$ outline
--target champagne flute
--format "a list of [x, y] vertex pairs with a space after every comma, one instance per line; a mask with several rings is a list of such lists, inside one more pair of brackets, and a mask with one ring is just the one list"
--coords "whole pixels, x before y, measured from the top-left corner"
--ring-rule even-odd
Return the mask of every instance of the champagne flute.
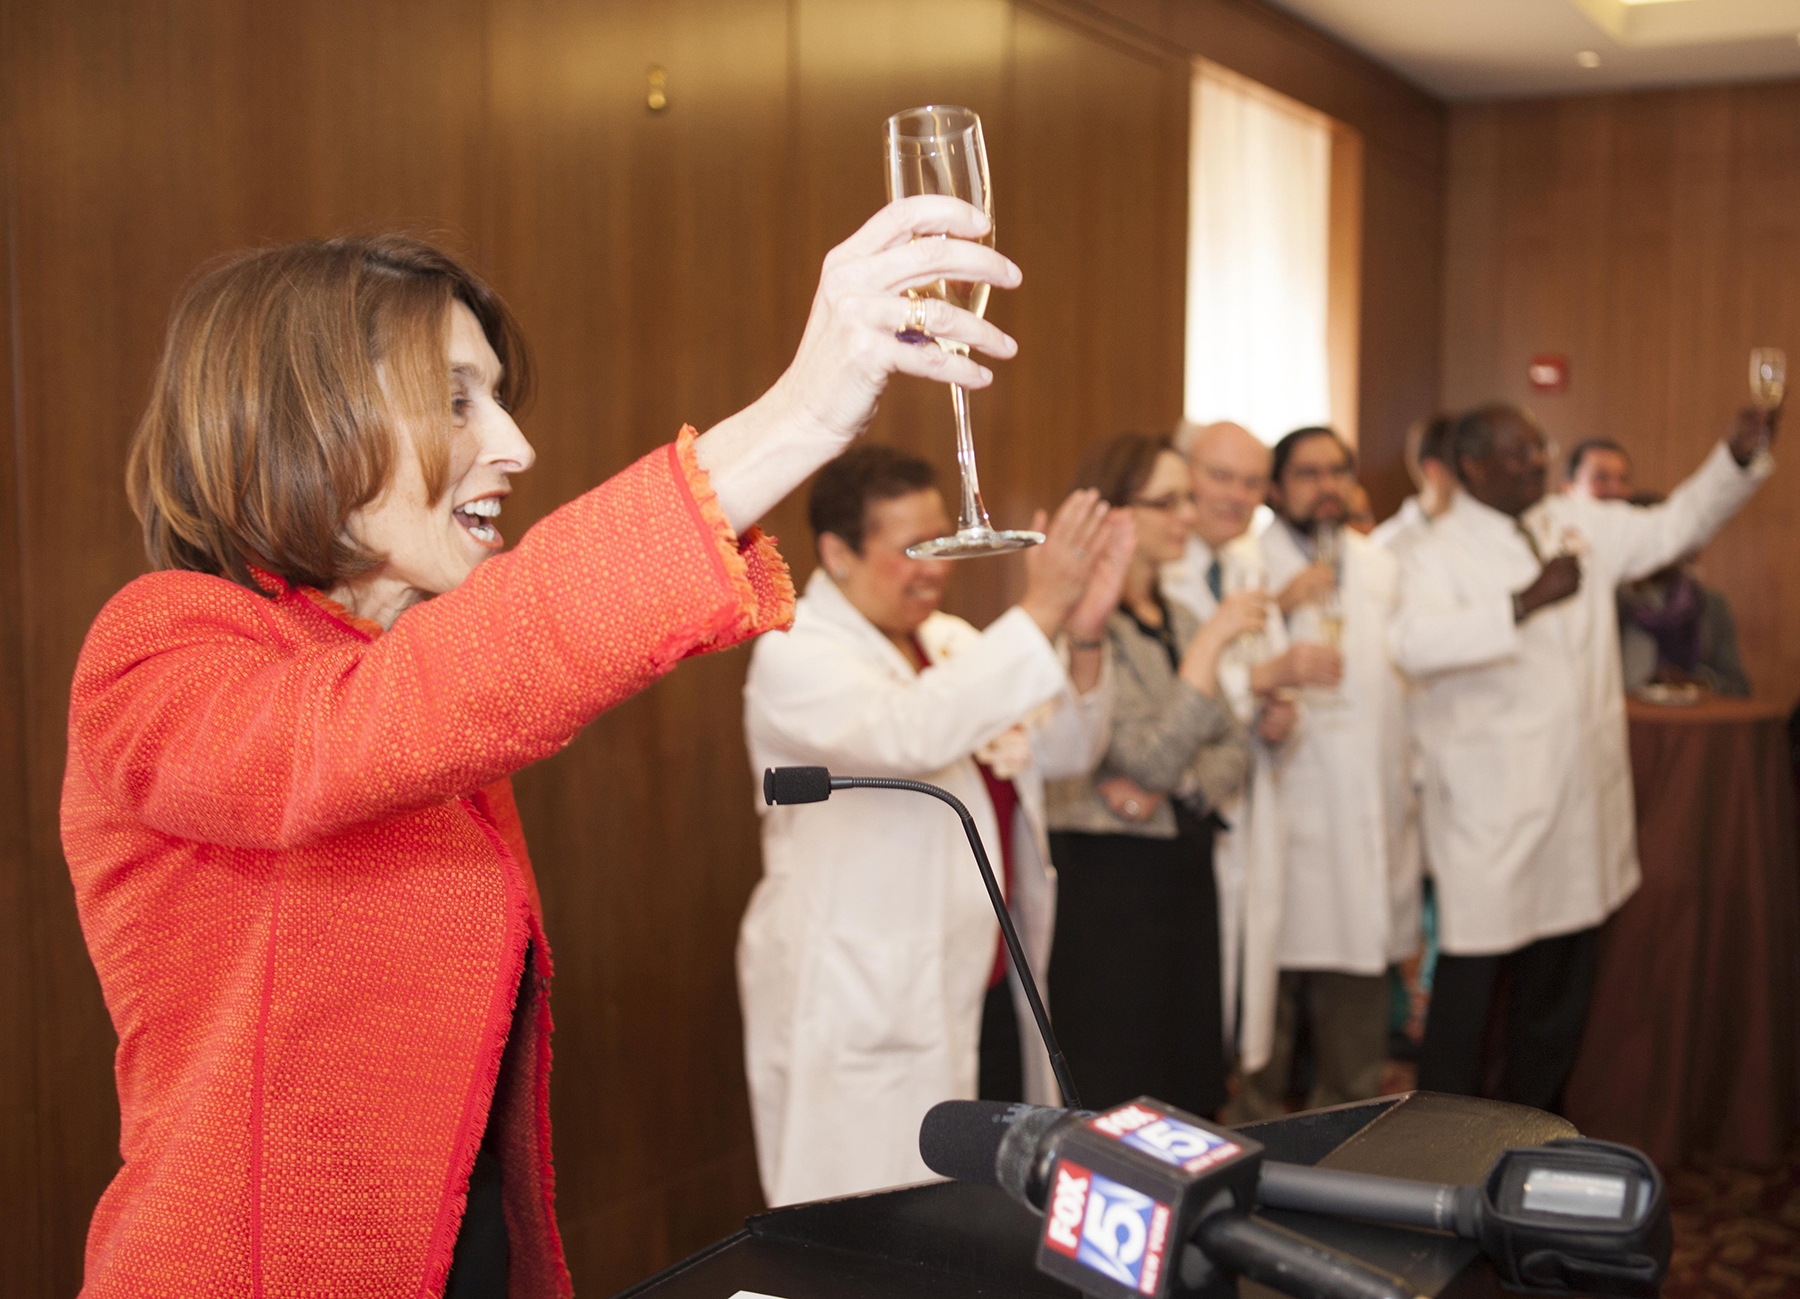
[[[1267, 600], [1267, 575], [1263, 568], [1244, 563], [1236, 563], [1225, 566], [1223, 584], [1226, 594], [1249, 592], [1261, 595]], [[1243, 662], [1253, 665], [1270, 657], [1266, 632], [1251, 632], [1237, 639], [1227, 651], [1238, 650]]]
[[[987, 160], [979, 116], [970, 109], [955, 106], [931, 105], [897, 113], [886, 121], [887, 180], [889, 200], [920, 194], [943, 194], [962, 198], [988, 215], [991, 229], [982, 242], [993, 246], [993, 207]], [[967, 393], [961, 385], [951, 385], [961, 480], [961, 503], [957, 533], [910, 546], [906, 553], [913, 558], [962, 558], [1003, 553], [1042, 543], [1045, 535], [1034, 531], [994, 530], [981, 500]], [[984, 314], [991, 286], [978, 282], [942, 280], [908, 291], [913, 299], [937, 297], [980, 316]], [[966, 356], [968, 346], [950, 340], [903, 334], [907, 341], [932, 342], [950, 352]]]
[[1750, 352], [1749, 374], [1750, 386], [1753, 403], [1759, 411], [1769, 412], [1782, 404], [1785, 391], [1785, 354], [1782, 349], [1773, 347], [1757, 347]]
[[1315, 535], [1315, 562], [1328, 567], [1332, 570], [1336, 584], [1318, 606], [1323, 643], [1334, 649], [1341, 649], [1343, 618], [1342, 602], [1339, 589], [1341, 585], [1342, 538], [1338, 525], [1320, 524]]
[[[1341, 595], [1343, 550], [1342, 533], [1339, 524], [1319, 523], [1314, 538], [1314, 562], [1329, 568], [1334, 576], [1334, 587], [1316, 604], [1320, 641], [1335, 651], [1342, 652], [1344, 613]], [[1346, 703], [1341, 685], [1314, 687], [1306, 693], [1314, 710], [1342, 709]]]

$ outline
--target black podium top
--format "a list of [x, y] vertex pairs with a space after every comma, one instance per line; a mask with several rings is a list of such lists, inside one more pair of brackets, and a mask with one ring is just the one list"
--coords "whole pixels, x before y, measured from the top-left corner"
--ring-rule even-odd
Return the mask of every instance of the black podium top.
[[[1070, 1299], [1078, 1293], [1037, 1272], [1035, 1258], [1040, 1220], [995, 1190], [951, 1182], [932, 1183], [787, 1207], [752, 1217], [742, 1231], [622, 1293], [619, 1299], [726, 1299], [741, 1290], [788, 1299], [960, 1299], [978, 1295], [1001, 1299]], [[1416, 1092], [1246, 1126], [1272, 1160], [1447, 1183], [1478, 1182], [1503, 1150], [1578, 1134], [1568, 1122], [1537, 1110], [1468, 1098]], [[1401, 1279], [1413, 1293], [1433, 1299], [1464, 1299], [1501, 1293], [1497, 1280], [1472, 1243], [1442, 1233], [1365, 1224], [1272, 1209], [1262, 1215]], [[1244, 1299], [1263, 1299], [1275, 1293], [1246, 1281], [1239, 1288]]]

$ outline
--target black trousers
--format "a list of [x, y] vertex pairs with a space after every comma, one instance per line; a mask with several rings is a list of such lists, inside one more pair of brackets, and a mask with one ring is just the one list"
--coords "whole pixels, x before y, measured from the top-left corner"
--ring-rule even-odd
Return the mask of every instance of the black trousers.
[[1484, 1077], [1483, 1051], [1496, 988], [1503, 980], [1508, 986], [1504, 1031], [1504, 1054], [1497, 1099], [1554, 1111], [1579, 1049], [1596, 972], [1599, 948], [1597, 927], [1537, 941], [1513, 952], [1490, 956], [1439, 955], [1419, 1062], [1418, 1085], [1421, 1089], [1467, 1095], [1481, 1095]]
[[1175, 840], [1065, 832], [1051, 835], [1052, 855], [1059, 874], [1057, 921], [1049, 973], [1051, 1018], [1084, 1105], [1098, 1110], [1146, 1093], [1202, 1116], [1212, 1116], [1226, 1100], [1222, 1021], [1219, 923], [1212, 862], [1213, 826], [1183, 817], [1184, 832]]

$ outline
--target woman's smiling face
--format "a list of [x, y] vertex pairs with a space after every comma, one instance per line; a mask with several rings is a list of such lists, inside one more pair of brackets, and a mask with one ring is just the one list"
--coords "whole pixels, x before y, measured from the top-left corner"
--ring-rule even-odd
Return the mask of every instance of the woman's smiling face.
[[496, 522], [503, 499], [510, 493], [509, 476], [530, 469], [536, 454], [495, 394], [502, 375], [500, 363], [473, 313], [460, 302], [452, 303], [447, 357], [453, 401], [450, 458], [446, 489], [438, 501], [430, 501], [412, 432], [399, 420], [393, 479], [380, 497], [351, 517], [348, 530], [362, 545], [386, 558], [373, 570], [329, 594], [356, 613], [387, 627], [412, 603], [457, 588], [485, 560], [505, 546]]

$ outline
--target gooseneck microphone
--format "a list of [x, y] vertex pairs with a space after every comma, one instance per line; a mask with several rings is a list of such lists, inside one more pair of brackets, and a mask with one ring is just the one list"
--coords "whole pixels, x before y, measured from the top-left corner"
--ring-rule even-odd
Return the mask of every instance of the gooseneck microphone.
[[1057, 1042], [1042, 999], [1004, 899], [972, 817], [964, 804], [948, 791], [927, 783], [904, 779], [833, 776], [826, 767], [802, 766], [764, 769], [763, 794], [768, 805], [791, 805], [826, 801], [834, 790], [858, 788], [899, 790], [929, 795], [949, 805], [960, 819], [1000, 927], [1013, 969], [1019, 978], [1064, 1099], [1071, 1107], [1079, 1107], [1080, 1101], [1065, 1058]]

